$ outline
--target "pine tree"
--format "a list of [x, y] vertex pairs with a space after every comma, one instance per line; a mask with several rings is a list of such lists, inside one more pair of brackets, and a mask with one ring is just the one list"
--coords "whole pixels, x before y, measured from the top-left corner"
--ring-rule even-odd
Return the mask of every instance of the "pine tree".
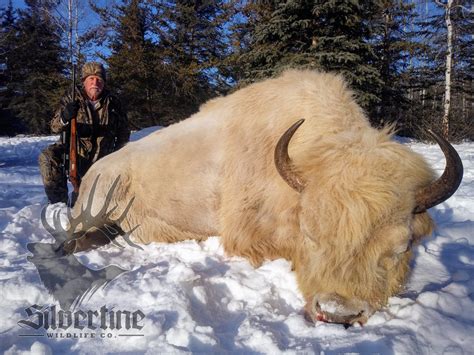
[[63, 50], [60, 44], [60, 39], [55, 26], [44, 10], [45, 6], [49, 6], [49, 10], [52, 10], [52, 5], [47, 2], [34, 0], [26, 0], [27, 9], [19, 10], [19, 17], [17, 21], [17, 33], [15, 39], [18, 44], [12, 53], [9, 69], [13, 79], [7, 86], [15, 93], [8, 107], [27, 125], [29, 133], [49, 133], [49, 122], [63, 92], [65, 83], [63, 76], [65, 65], [63, 59]]
[[358, 93], [358, 100], [362, 106], [369, 110], [380, 101], [381, 89], [383, 84], [380, 72], [376, 65], [377, 60], [373, 40], [374, 36], [372, 24], [378, 13], [377, 1], [367, 1], [361, 2], [348, 0], [335, 2], [320, 1], [313, 9], [313, 13], [319, 20], [318, 28], [319, 34], [314, 38], [315, 44], [312, 51], [318, 60], [320, 66], [326, 70], [335, 70], [342, 73]]
[[155, 62], [155, 47], [149, 35], [149, 11], [144, 1], [138, 0], [127, 0], [121, 5], [117, 5], [113, 14], [104, 13], [108, 18], [107, 23], [114, 31], [109, 40], [112, 53], [107, 60], [109, 68], [108, 74], [109, 78], [108, 85], [116, 91], [123, 102], [127, 111], [131, 126], [137, 129], [160, 123], [159, 118], [161, 114], [158, 103], [161, 97], [159, 90], [157, 78], [157, 71], [160, 65]]
[[285, 0], [263, 2], [249, 5], [251, 15], [247, 17], [254, 30], [250, 35], [247, 48], [240, 52], [233, 65], [242, 67], [240, 80], [246, 83], [274, 75], [289, 67], [309, 68], [341, 72], [358, 93], [358, 101], [366, 108], [370, 108], [379, 102], [382, 83], [379, 70], [376, 66], [376, 57], [373, 45], [370, 23], [378, 9], [374, 1], [361, 2], [348, 0], [333, 1]]
[[377, 59], [377, 66], [383, 84], [380, 93], [380, 102], [373, 109], [371, 116], [375, 124], [385, 124], [389, 122], [395, 122], [399, 128], [408, 133], [412, 123], [408, 111], [413, 107], [406, 93], [411, 89], [410, 84], [411, 69], [409, 61], [414, 61], [421, 48], [415, 41], [416, 33], [410, 28], [410, 24], [414, 22], [415, 15], [414, 6], [393, 0], [386, 0], [378, 3], [378, 12], [371, 25], [374, 33], [373, 41]]
[[115, 6], [113, 14], [94, 6], [95, 11], [102, 17], [103, 27], [111, 29], [108, 41], [112, 54], [106, 59], [109, 66], [110, 84], [119, 94], [126, 106], [132, 126], [139, 128], [151, 125], [167, 125], [184, 118], [197, 110], [200, 104], [220, 89], [221, 76], [217, 67], [225, 50], [221, 26], [225, 19], [223, 2], [218, 0], [201, 1], [127, 0], [121, 5]]
[[24, 129], [8, 108], [13, 97], [14, 93], [11, 88], [13, 80], [11, 69], [11, 63], [13, 59], [13, 51], [17, 45], [16, 38], [16, 19], [11, 0], [5, 9], [0, 9], [0, 135], [11, 135], [20, 132]]
[[232, 65], [235, 77], [240, 86], [276, 75], [286, 68], [298, 66], [309, 67], [317, 67], [314, 58], [309, 58], [309, 49], [311, 45], [312, 34], [315, 30], [316, 22], [311, 13], [312, 5], [310, 1], [280, 1], [248, 2], [244, 1], [240, 11], [242, 16], [247, 20], [233, 27], [233, 37], [234, 51], [228, 62]]
[[164, 88], [172, 101], [170, 103], [172, 110], [169, 114], [172, 120], [181, 119], [196, 111], [200, 104], [220, 91], [223, 80], [217, 68], [226, 54], [226, 46], [223, 27], [226, 19], [226, 7], [223, 0], [202, 0], [198, 1], [180, 0], [173, 1], [155, 1], [155, 22], [154, 32], [159, 35], [160, 41], [158, 45], [159, 54], [171, 75], [169, 84]]

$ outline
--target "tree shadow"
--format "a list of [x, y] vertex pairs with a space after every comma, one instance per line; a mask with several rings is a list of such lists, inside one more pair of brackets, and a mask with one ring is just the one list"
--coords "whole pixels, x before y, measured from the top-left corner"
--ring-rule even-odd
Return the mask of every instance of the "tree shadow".
[[[451, 222], [449, 228], [451, 234], [458, 234], [458, 236], [450, 236], [454, 240], [450, 242], [441, 244], [439, 252], [438, 259], [450, 276], [445, 282], [436, 282], [430, 283], [424, 286], [421, 292], [432, 291], [439, 291], [451, 283], [454, 282], [465, 284], [466, 287], [470, 287], [469, 292], [471, 298], [474, 291], [474, 284], [467, 281], [474, 279], [474, 245], [470, 244], [470, 239], [474, 238], [474, 221], [468, 220], [460, 222]], [[446, 227], [440, 226], [439, 233], [433, 239], [442, 237], [443, 231]]]
[[[472, 302], [474, 298], [474, 222], [470, 219], [461, 220], [455, 217], [455, 212], [451, 207], [446, 209], [433, 211], [432, 216], [437, 223], [437, 227], [433, 236], [422, 243], [426, 253], [430, 253], [443, 268], [442, 276], [436, 280], [428, 281], [419, 289], [406, 292], [401, 295], [416, 301], [420, 295], [427, 292], [436, 293], [436, 297], [442, 297], [442, 301], [434, 310], [447, 319], [454, 319], [461, 324], [474, 325], [474, 320], [471, 313], [463, 309], [463, 300], [466, 296]], [[412, 263], [412, 267], [416, 267], [420, 260], [420, 249], [415, 253]], [[451, 302], [459, 298], [459, 302]]]
[[179, 319], [179, 315], [177, 311], [160, 310], [155, 313], [147, 314], [147, 318], [148, 318], [154, 322], [152, 323], [159, 323], [161, 324], [161, 328], [163, 332], [166, 332], [172, 328], [177, 324]]

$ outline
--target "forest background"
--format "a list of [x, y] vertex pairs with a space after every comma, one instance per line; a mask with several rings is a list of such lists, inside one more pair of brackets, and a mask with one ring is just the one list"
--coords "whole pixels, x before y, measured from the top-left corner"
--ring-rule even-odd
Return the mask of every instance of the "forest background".
[[288, 68], [308, 68], [341, 73], [356, 92], [356, 98], [376, 127], [390, 123], [397, 127], [399, 134], [424, 139], [423, 133], [428, 127], [440, 131], [452, 141], [474, 140], [474, 5], [469, 1], [458, 0], [430, 1], [371, 1], [339, 0], [317, 1], [295, 0], [278, 1], [208, 0], [131, 0], [115, 1], [55, 0], [0, 1], [0, 135], [33, 134], [49, 134], [49, 122], [61, 96], [72, 88], [72, 63], [79, 67], [86, 61], [94, 60], [102, 62], [108, 70], [107, 86], [122, 99], [133, 130], [158, 125], [165, 126], [186, 118], [197, 110], [202, 103], [213, 97], [230, 93], [253, 82], [276, 75]]

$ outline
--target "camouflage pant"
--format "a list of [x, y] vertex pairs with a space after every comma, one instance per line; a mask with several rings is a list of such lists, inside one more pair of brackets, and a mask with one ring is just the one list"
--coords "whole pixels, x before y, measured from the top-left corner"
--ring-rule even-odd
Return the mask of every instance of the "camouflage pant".
[[67, 179], [63, 171], [62, 164], [62, 158], [64, 150], [64, 146], [58, 143], [54, 143], [42, 151], [39, 157], [39, 164], [40, 172], [42, 176], [46, 194], [50, 203], [62, 202], [67, 203], [68, 199]]

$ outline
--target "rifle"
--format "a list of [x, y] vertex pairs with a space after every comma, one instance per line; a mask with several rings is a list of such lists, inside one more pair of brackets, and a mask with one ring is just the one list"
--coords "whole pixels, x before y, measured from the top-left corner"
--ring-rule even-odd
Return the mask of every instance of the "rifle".
[[[77, 167], [77, 118], [73, 117], [70, 122], [69, 129], [64, 130], [62, 134], [62, 142], [65, 148], [65, 151], [63, 157], [63, 171], [73, 186], [73, 190], [68, 201], [68, 206], [72, 208], [77, 198], [80, 184]], [[75, 101], [76, 82], [75, 71], [75, 65], [73, 65], [72, 79], [73, 83], [72, 88], [72, 101]]]

